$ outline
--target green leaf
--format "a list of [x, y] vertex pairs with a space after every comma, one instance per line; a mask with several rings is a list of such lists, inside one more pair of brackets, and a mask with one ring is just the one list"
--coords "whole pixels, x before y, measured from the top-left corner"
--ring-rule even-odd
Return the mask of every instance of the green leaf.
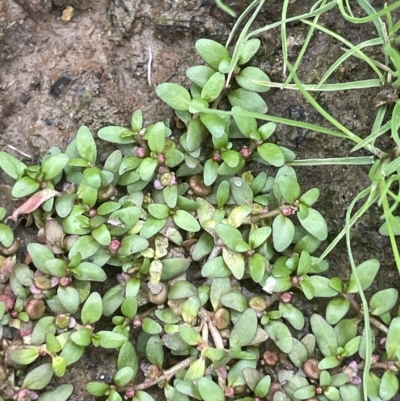
[[162, 192], [164, 200], [168, 207], [172, 209], [176, 207], [177, 202], [178, 198], [178, 189], [177, 185], [171, 185], [164, 188], [163, 188]]
[[273, 219], [272, 227], [272, 231], [274, 247], [276, 251], [281, 252], [288, 248], [292, 242], [295, 232], [295, 228], [293, 222], [288, 218], [281, 214], [280, 214]]
[[199, 117], [196, 117], [189, 122], [185, 145], [188, 152], [194, 152], [198, 150], [201, 146], [208, 134], [206, 128], [202, 123]]
[[[109, 331], [100, 331], [95, 334], [98, 338], [99, 340], [99, 344], [102, 348], [109, 349], [116, 349], [121, 347], [127, 340], [127, 338], [122, 334], [117, 333]], [[104, 303], [104, 298], [103, 301]]]
[[310, 319], [312, 330], [316, 338], [316, 341], [320, 350], [325, 357], [336, 356], [338, 346], [335, 332], [333, 328], [328, 324], [322, 316], [315, 314], [313, 314]]
[[329, 302], [326, 309], [326, 319], [328, 323], [333, 325], [339, 322], [347, 313], [350, 307], [350, 303], [349, 300], [340, 298], [334, 298], [329, 301]]
[[[344, 384], [339, 387], [340, 396], [341, 396], [343, 401], [362, 401], [361, 389], [355, 385], [351, 384]], [[371, 400], [375, 400], [376, 399], [372, 398], [372, 394], [370, 390], [368, 390], [368, 394], [371, 398]]]
[[185, 379], [188, 380], [192, 381], [197, 380], [203, 377], [205, 372], [205, 361], [201, 356], [200, 358], [194, 361], [186, 372]]
[[188, 110], [190, 101], [191, 101], [191, 97], [189, 93], [186, 89], [179, 85], [174, 83], [163, 83], [157, 86], [156, 91], [157, 95], [167, 104], [171, 107], [176, 110]]
[[62, 384], [55, 389], [51, 391], [47, 391], [41, 395], [38, 399], [38, 401], [66, 401], [71, 395], [74, 389], [73, 385], [71, 384]]
[[204, 401], [225, 401], [225, 397], [223, 392], [221, 388], [214, 382], [207, 377], [203, 377], [201, 378], [200, 378], [197, 384], [199, 392]]
[[104, 282], [107, 278], [107, 276], [103, 269], [93, 263], [87, 262], [82, 262], [72, 271], [74, 276], [77, 280], [84, 281], [91, 281]]
[[329, 285], [329, 279], [325, 277], [317, 275], [312, 275], [314, 276], [310, 276], [303, 282], [309, 282], [307, 283], [312, 285], [313, 291], [313, 295], [316, 297], [332, 297], [338, 294], [338, 292], [331, 287]]
[[216, 71], [212, 68], [208, 66], [204, 65], [196, 65], [198, 66], [193, 66], [187, 69], [186, 72], [187, 77], [200, 88], [203, 88], [206, 83], [215, 72]]
[[257, 147], [258, 152], [261, 158], [265, 161], [271, 164], [276, 167], [282, 167], [285, 162], [284, 155], [280, 147], [277, 145], [270, 143], [265, 143]]
[[262, 97], [256, 93], [242, 88], [239, 88], [228, 93], [228, 99], [232, 107], [233, 114], [240, 114], [240, 109], [235, 106], [237, 106], [245, 110], [252, 112], [264, 114], [268, 111], [268, 107]]
[[261, 282], [265, 274], [267, 263], [265, 259], [265, 257], [258, 253], [255, 253], [255, 254], [248, 258], [248, 266], [249, 272], [251, 277], [254, 282], [259, 283]]
[[157, 219], [166, 219], [169, 215], [169, 208], [167, 205], [161, 204], [153, 203], [148, 206], [148, 210], [151, 215]]
[[247, 63], [256, 53], [260, 47], [261, 43], [260, 39], [254, 38], [246, 41], [242, 43], [240, 49], [239, 54], [238, 65], [242, 65]]
[[309, 207], [310, 207], [318, 200], [320, 192], [318, 188], [312, 188], [301, 196], [299, 200], [300, 200], [300, 202]]
[[69, 313], [74, 314], [79, 310], [80, 301], [80, 297], [78, 291], [73, 287], [69, 286], [63, 287], [59, 286], [57, 289], [57, 297], [63, 306]]
[[245, 263], [243, 255], [237, 252], [235, 252], [225, 247], [224, 247], [222, 251], [222, 254], [224, 261], [228, 267], [231, 271], [234, 277], [239, 280], [243, 278], [245, 266]]
[[162, 328], [159, 323], [158, 323], [154, 320], [148, 317], [145, 317], [142, 322], [142, 327], [143, 331], [147, 333], [152, 335], [159, 334], [162, 332]]
[[127, 385], [132, 379], [134, 375], [134, 371], [131, 367], [127, 366], [126, 367], [120, 368], [116, 373], [114, 376], [113, 381], [118, 387], [121, 387]]
[[7, 358], [8, 359], [18, 365], [28, 365], [35, 361], [39, 355], [39, 347], [30, 347], [28, 348], [17, 348], [15, 349], [9, 348], [6, 350], [6, 354]]
[[203, 341], [201, 335], [189, 325], [187, 324], [183, 324], [179, 325], [179, 332], [183, 340], [188, 344], [192, 346], [196, 346], [202, 342]]
[[200, 231], [200, 226], [197, 220], [189, 213], [183, 210], [177, 210], [173, 216], [173, 219], [176, 225], [180, 228], [186, 231], [191, 232], [196, 232]]
[[400, 352], [400, 317], [395, 317], [391, 322], [389, 328], [385, 345], [387, 354], [389, 360], [396, 360]]
[[109, 384], [102, 382], [89, 382], [86, 386], [86, 390], [91, 394], [94, 396], [99, 397], [103, 396], [109, 390], [110, 386]]
[[131, 121], [131, 125], [132, 129], [134, 132], [138, 132], [142, 129], [143, 125], [143, 117], [142, 112], [139, 108], [138, 110], [135, 110], [132, 116]]
[[85, 235], [78, 238], [74, 243], [69, 252], [68, 256], [70, 260], [78, 253], [81, 253], [82, 259], [86, 259], [94, 255], [100, 247], [100, 244], [90, 235]]
[[222, 60], [226, 60], [230, 61], [230, 56], [228, 50], [224, 46], [217, 42], [209, 39], [198, 39], [195, 45], [198, 52], [205, 62], [211, 67], [215, 70], [218, 70], [220, 64]]
[[221, 303], [226, 307], [237, 311], [243, 313], [248, 307], [247, 299], [241, 293], [235, 292], [230, 292], [221, 296]]
[[17, 198], [21, 198], [29, 195], [33, 193], [38, 189], [39, 189], [40, 185], [38, 182], [27, 176], [25, 176], [20, 179], [17, 180], [12, 189], [11, 194], [13, 197]]
[[278, 321], [272, 320], [264, 327], [268, 334], [270, 339], [272, 339], [278, 347], [285, 353], [290, 353], [292, 349], [293, 345], [292, 337], [290, 332], [286, 325]]
[[300, 310], [291, 304], [290, 303], [286, 303], [280, 302], [279, 305], [279, 310], [282, 314], [283, 318], [288, 320], [293, 327], [297, 330], [302, 330], [304, 326], [305, 322], [303, 314]]
[[268, 86], [259, 84], [253, 81], [259, 81], [270, 82], [269, 78], [263, 71], [258, 68], [249, 66], [243, 69], [239, 74], [235, 76], [236, 81], [241, 87], [250, 91], [257, 92], [266, 92], [270, 89]]
[[68, 155], [64, 153], [58, 153], [60, 154], [55, 154], [45, 159], [42, 165], [43, 179], [47, 181], [52, 179], [56, 177], [60, 173], [68, 163], [69, 159]]
[[157, 366], [161, 369], [164, 361], [164, 353], [161, 338], [157, 335], [152, 335], [149, 339], [146, 345], [146, 354], [147, 358], [150, 362], [151, 363]]
[[185, 258], [171, 258], [169, 259], [164, 259], [161, 261], [163, 266], [161, 276], [161, 281], [168, 281], [177, 277], [184, 273], [188, 269], [190, 265], [190, 261]]
[[[292, 204], [297, 200], [300, 194], [300, 187], [296, 179], [286, 175], [279, 175], [275, 181], [275, 185], [278, 185], [280, 191], [284, 199], [287, 203]], [[267, 145], [269, 144], [264, 144]]]
[[249, 237], [249, 244], [253, 250], [254, 249], [255, 249], [263, 244], [267, 239], [270, 235], [272, 230], [271, 227], [265, 226], [267, 227], [264, 227], [258, 228], [251, 232], [250, 236]]
[[153, 176], [155, 171], [158, 164], [157, 160], [156, 160], [152, 158], [148, 157], [144, 159], [143, 160], [138, 169], [138, 170], [140, 177], [143, 181], [147, 181], [151, 179]]
[[398, 380], [395, 374], [389, 370], [386, 370], [383, 374], [380, 385], [379, 390], [379, 395], [382, 400], [386, 401], [393, 400], [396, 394], [398, 394], [399, 384]]
[[221, 256], [217, 257], [207, 261], [203, 266], [201, 271], [201, 275], [204, 277], [210, 277], [214, 278], [223, 277], [228, 277], [232, 274], [231, 273], [230, 269], [229, 269]]
[[299, 220], [301, 224], [308, 232], [319, 240], [323, 241], [327, 238], [328, 232], [326, 223], [322, 215], [317, 211], [315, 209], [309, 208], [308, 213], [306, 217], [302, 217], [300, 213], [297, 215]]
[[82, 308], [81, 315], [81, 320], [84, 325], [89, 324], [91, 325], [96, 322], [100, 320], [102, 313], [102, 300], [100, 295], [97, 291], [90, 294]]
[[242, 134], [247, 137], [250, 138], [251, 134], [255, 132], [257, 132], [257, 120], [253, 117], [244, 116], [239, 114], [234, 114], [233, 117], [237, 126]]
[[[365, 261], [355, 268], [358, 276], [361, 283], [362, 289], [365, 290], [370, 287], [379, 269], [380, 264], [377, 259], [370, 259]], [[354, 275], [352, 272], [350, 279], [347, 289], [347, 293], [357, 293], [358, 291], [357, 286]]]
[[4, 224], [0, 223], [0, 242], [3, 246], [7, 248], [11, 246], [14, 240], [14, 235], [12, 229], [7, 226]]
[[201, 98], [208, 102], [209, 103], [213, 101], [218, 98], [224, 87], [225, 81], [225, 75], [219, 72], [215, 72], [209, 79], [204, 86], [201, 92]]
[[228, 224], [236, 228], [240, 227], [247, 216], [251, 214], [252, 210], [252, 207], [248, 205], [244, 205], [236, 207], [230, 212], [230, 213], [228, 217]]
[[371, 310], [371, 314], [374, 315], [379, 316], [389, 311], [396, 305], [398, 297], [398, 291], [394, 288], [390, 288], [383, 290], [379, 291], [372, 296], [370, 300], [369, 305]]
[[[108, 142], [120, 144], [127, 144], [134, 143], [135, 139], [134, 137], [135, 133], [131, 131], [124, 127], [116, 126], [107, 126], [109, 127], [104, 127], [99, 130], [97, 134], [99, 138]], [[131, 135], [125, 135], [129, 133]]]
[[142, 391], [137, 391], [135, 397], [133, 397], [132, 401], [155, 401], [153, 397], [146, 392]]
[[308, 385], [306, 386], [301, 388], [295, 391], [293, 395], [296, 399], [303, 400], [310, 399], [314, 397], [316, 393], [315, 392], [315, 386], [313, 385]]
[[67, 363], [66, 359], [60, 356], [53, 356], [52, 359], [52, 367], [56, 376], [58, 377], [62, 377], [65, 373], [67, 365]]
[[138, 370], [138, 360], [135, 349], [131, 342], [127, 340], [122, 346], [119, 351], [118, 357], [117, 368], [121, 369], [125, 367], [130, 367], [132, 368], [134, 372], [134, 376], [135, 376]]
[[0, 166], [4, 171], [7, 174], [12, 178], [16, 180], [21, 177], [27, 167], [24, 163], [20, 161], [13, 156], [5, 152], [0, 151]]
[[51, 274], [46, 268], [46, 262], [54, 258], [53, 252], [48, 248], [43, 245], [32, 242], [27, 245], [28, 251], [34, 265], [43, 273], [47, 274]]
[[149, 129], [147, 133], [148, 137], [148, 145], [150, 149], [152, 152], [161, 153], [163, 152], [165, 144], [165, 127], [164, 123], [160, 122], [159, 122], [155, 124], [150, 128]]
[[226, 129], [227, 124], [226, 120], [222, 117], [217, 115], [213, 115], [205, 113], [200, 113], [200, 119], [201, 121], [211, 134], [213, 137], [219, 139], [219, 138], [223, 138], [227, 128]]
[[238, 177], [233, 177], [229, 180], [230, 186], [230, 190], [233, 197], [237, 205], [245, 205], [250, 206], [253, 202], [253, 192], [250, 187], [245, 181]]
[[118, 250], [118, 254], [122, 256], [128, 256], [142, 251], [148, 248], [149, 247], [149, 243], [146, 239], [141, 236], [137, 235], [126, 235], [128, 236], [124, 236], [121, 242], [120, 248]]
[[23, 381], [22, 388], [33, 390], [40, 390], [47, 386], [52, 378], [54, 373], [52, 368], [51, 363], [45, 363], [35, 368], [28, 373]]
[[236, 322], [233, 328], [229, 339], [231, 348], [236, 346], [241, 347], [245, 346], [251, 343], [255, 336], [257, 331], [257, 317], [256, 313], [253, 309], [249, 308], [241, 314], [239, 318]]
[[92, 336], [92, 331], [88, 328], [84, 328], [73, 332], [70, 337], [73, 342], [77, 345], [82, 347], [86, 347], [91, 344]]
[[93, 188], [100, 188], [101, 184], [100, 168], [96, 167], [90, 167], [92, 168], [87, 168], [83, 171], [83, 175], [88, 185]]
[[78, 131], [76, 135], [76, 144], [77, 150], [80, 156], [87, 161], [92, 164], [96, 163], [97, 153], [97, 149], [92, 135], [89, 129], [85, 126], [81, 126]]

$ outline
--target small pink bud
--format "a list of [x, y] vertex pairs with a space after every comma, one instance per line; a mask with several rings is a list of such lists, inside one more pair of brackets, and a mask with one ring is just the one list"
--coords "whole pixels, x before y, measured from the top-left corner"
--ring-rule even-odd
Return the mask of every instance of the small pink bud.
[[165, 155], [163, 154], [159, 154], [157, 157], [158, 162], [161, 163], [165, 163], [166, 159]]
[[135, 393], [135, 389], [131, 388], [128, 388], [125, 393], [125, 394], [127, 398], [131, 398], [135, 397], [136, 391]]
[[136, 149], [136, 154], [139, 158], [143, 158], [145, 157], [145, 153], [146, 153], [144, 148], [140, 147]]
[[382, 347], [385, 347], [385, 344], [387, 339], [388, 338], [384, 337], [379, 341], [379, 345]]
[[161, 180], [156, 179], [153, 184], [155, 189], [156, 189], [160, 190], [164, 188], [164, 187], [160, 181]]
[[361, 383], [361, 378], [357, 376], [353, 378], [351, 382], [351, 384], [356, 385], [362, 384]]
[[134, 328], [138, 328], [141, 327], [142, 323], [142, 319], [138, 316], [135, 316], [133, 323]]
[[371, 363], [373, 364], [377, 363], [379, 358], [378, 355], [374, 354], [372, 354], [371, 357]]
[[115, 255], [120, 247], [121, 244], [119, 240], [114, 238], [113, 238], [110, 243], [109, 246], [110, 252]]
[[280, 295], [280, 297], [281, 301], [285, 303], [289, 303], [290, 302], [292, 298], [292, 294], [288, 292], [285, 292]]
[[10, 315], [11, 315], [12, 318], [17, 318], [18, 314], [18, 312], [16, 311], [11, 311]]
[[97, 215], [97, 211], [94, 209], [90, 209], [89, 214], [90, 217], [95, 217]]
[[18, 401], [29, 401], [30, 399], [30, 391], [27, 389], [20, 389], [18, 393], [16, 399]]
[[277, 354], [275, 352], [269, 351], [265, 351], [263, 354], [263, 359], [266, 365], [271, 366], [275, 366], [278, 362], [279, 359]]
[[226, 387], [225, 390], [225, 395], [228, 397], [233, 397], [235, 393], [233, 388], [231, 387]]
[[322, 394], [323, 393], [323, 389], [320, 387], [316, 387], [315, 390], [316, 394]]
[[348, 367], [357, 372], [358, 370], [358, 365], [356, 361], [351, 361], [348, 366]]
[[244, 147], [240, 152], [244, 158], [246, 158], [250, 156], [251, 154], [250, 150], [246, 147]]
[[212, 157], [213, 160], [219, 162], [221, 160], [221, 156], [219, 152], [215, 152]]
[[71, 282], [71, 278], [67, 277], [63, 277], [59, 279], [59, 285], [63, 287], [64, 287], [68, 286]]
[[281, 211], [284, 216], [288, 216], [292, 215], [292, 209], [289, 207], [285, 207], [281, 209]]

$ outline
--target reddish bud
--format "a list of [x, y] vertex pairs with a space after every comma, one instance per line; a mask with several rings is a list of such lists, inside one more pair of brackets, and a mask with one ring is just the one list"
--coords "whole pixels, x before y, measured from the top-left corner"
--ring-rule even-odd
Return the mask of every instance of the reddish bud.
[[221, 156], [219, 152], [214, 152], [212, 158], [215, 161], [219, 162], [221, 160]]
[[266, 365], [269, 366], [275, 366], [277, 363], [279, 359], [277, 354], [275, 352], [269, 351], [265, 351], [263, 354], [263, 359]]
[[161, 163], [165, 163], [166, 159], [165, 155], [163, 154], [159, 154], [157, 157], [158, 162]]
[[62, 277], [61, 279], [60, 277], [59, 284], [60, 286], [64, 287], [68, 286], [71, 282], [72, 281], [71, 278], [67, 277]]
[[284, 216], [288, 216], [292, 215], [292, 209], [289, 207], [283, 207], [281, 210], [281, 211]]
[[292, 299], [292, 293], [286, 292], [285, 292], [280, 295], [280, 300], [284, 303], [289, 303]]
[[97, 210], [93, 209], [90, 209], [89, 214], [90, 217], [94, 217], [97, 216]]
[[127, 398], [131, 398], [135, 397], [136, 392], [135, 389], [131, 388], [128, 388], [125, 393], [125, 395]]
[[146, 153], [144, 148], [140, 147], [136, 149], [136, 155], [140, 158], [144, 158]]
[[228, 397], [233, 397], [235, 394], [235, 392], [233, 388], [231, 387], [226, 387], [224, 393], [225, 391], [225, 395]]
[[118, 249], [119, 249], [121, 244], [119, 240], [114, 238], [113, 238], [110, 243], [109, 246], [110, 252], [115, 255], [116, 253], [117, 255]]
[[246, 158], [250, 156], [251, 154], [250, 150], [246, 147], [244, 147], [240, 152], [244, 158]]

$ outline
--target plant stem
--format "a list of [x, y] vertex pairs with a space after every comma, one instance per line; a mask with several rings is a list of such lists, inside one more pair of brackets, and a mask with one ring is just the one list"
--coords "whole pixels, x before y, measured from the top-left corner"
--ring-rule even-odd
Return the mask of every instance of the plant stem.
[[196, 356], [192, 356], [178, 363], [169, 369], [164, 371], [164, 373], [160, 376], [154, 379], [147, 381], [136, 386], [134, 386], [135, 391], [144, 390], [163, 381], [167, 381], [171, 379], [172, 377], [176, 375], [177, 372], [190, 366], [190, 365], [196, 358]]

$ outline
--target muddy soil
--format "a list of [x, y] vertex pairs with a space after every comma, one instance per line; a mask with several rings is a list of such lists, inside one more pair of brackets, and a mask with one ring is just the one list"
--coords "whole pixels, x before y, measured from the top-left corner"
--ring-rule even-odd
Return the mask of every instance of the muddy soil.
[[[235, 20], [215, 7], [213, 0], [68, 0], [4, 0], [0, 5], [0, 149], [11, 153], [25, 162], [36, 163], [51, 146], [65, 148], [81, 125], [86, 124], [94, 134], [104, 125], [128, 125], [132, 111], [140, 107], [148, 123], [172, 117], [172, 111], [158, 99], [154, 87], [161, 82], [186, 83], [185, 70], [201, 61], [194, 50], [195, 41], [202, 37], [225, 42]], [[367, 167], [326, 167], [298, 168], [299, 180], [304, 190], [317, 186], [322, 193], [317, 207], [327, 220], [332, 236], [343, 227], [346, 208], [356, 193], [368, 184]], [[375, 114], [375, 99], [380, 89], [336, 93], [320, 93], [315, 97], [332, 115], [362, 138], [370, 132]], [[384, 266], [384, 274], [378, 279], [377, 288], [382, 289], [399, 281], [387, 239], [378, 236], [379, 210], [371, 210], [354, 230], [354, 250], [356, 263], [375, 256]], [[280, 126], [273, 138], [276, 142], [293, 150], [299, 158], [318, 157], [335, 157], [347, 155], [352, 145], [340, 140], [294, 128]], [[99, 379], [102, 374], [113, 374], [115, 355], [90, 349], [80, 364], [69, 369], [62, 381], [75, 384], [73, 401], [91, 399], [84, 389], [88, 381]], [[341, 45], [322, 34], [315, 34], [298, 75], [307, 83], [316, 83], [333, 61], [342, 54]], [[326, 125], [322, 117], [295, 91], [270, 90], [265, 97], [271, 114]], [[273, 81], [282, 82], [282, 53], [279, 30], [271, 30], [261, 35], [262, 46], [255, 64], [263, 68]], [[376, 35], [372, 25], [349, 25], [336, 12], [329, 12], [318, 21], [354, 43], [359, 43]], [[331, 81], [350, 81], [372, 77], [372, 72], [361, 62], [355, 58], [344, 64]], [[329, 257], [331, 275], [338, 275], [345, 279], [349, 276], [348, 252], [342, 243]], [[306, 35], [305, 27], [300, 24], [289, 25], [289, 53], [293, 60]], [[255, 25], [264, 25], [280, 19], [280, 2], [268, 0], [263, 11]], [[314, 4], [313, 0], [293, 0], [289, 8], [289, 16], [305, 12]], [[0, 186], [0, 204], [12, 208], [4, 186]], [[245, 6], [243, 1], [230, 2], [239, 13]], [[2, 173], [0, 184], [11, 184], [10, 180]], [[371, 2], [378, 8], [382, 8], [384, 0]], [[102, 158], [112, 150], [102, 147]], [[303, 303], [303, 307], [313, 310], [315, 305]], [[68, 15], [68, 7], [74, 7], [73, 15]]]

